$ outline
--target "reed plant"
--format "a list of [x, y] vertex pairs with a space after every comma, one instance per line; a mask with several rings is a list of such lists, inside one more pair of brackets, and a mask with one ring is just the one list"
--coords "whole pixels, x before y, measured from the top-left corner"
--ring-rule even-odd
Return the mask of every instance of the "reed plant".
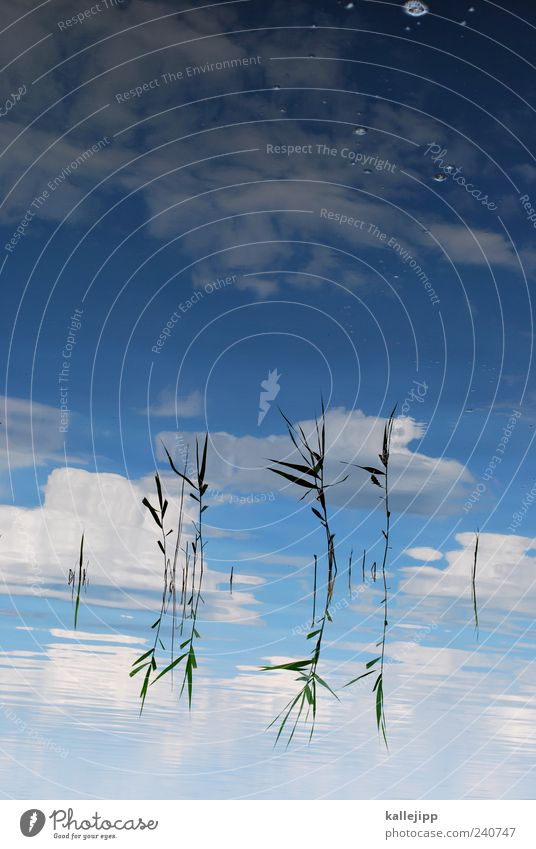
[[[382, 637], [375, 647], [380, 648], [380, 654], [366, 663], [365, 672], [348, 682], [345, 686], [349, 686], [370, 675], [376, 675], [374, 686], [376, 719], [378, 731], [382, 736], [386, 746], [388, 746], [387, 739], [385, 710], [384, 705], [384, 676], [385, 654], [388, 624], [388, 604], [387, 565], [390, 546], [391, 514], [389, 499], [390, 494], [389, 485], [389, 466], [392, 432], [396, 409], [395, 405], [384, 427], [382, 450], [378, 456], [383, 468], [350, 464], [367, 472], [373, 485], [383, 490], [383, 500], [385, 520], [385, 526], [382, 530], [383, 540], [383, 552], [381, 564], [381, 575], [383, 586], [383, 597], [380, 603], [382, 607], [383, 619]], [[375, 561], [371, 570], [374, 582], [377, 572]]]
[[[174, 596], [175, 578], [168, 553], [168, 537], [173, 533], [173, 529], [167, 530], [165, 520], [169, 504], [168, 500], [164, 498], [159, 474], [155, 473], [155, 481], [157, 500], [157, 506], [153, 506], [147, 497], [142, 502], [152, 517], [159, 531], [159, 538], [157, 544], [163, 559], [163, 583], [159, 615], [151, 627], [154, 632], [153, 643], [152, 647], [133, 662], [130, 678], [144, 671], [143, 681], [140, 692], [141, 705], [140, 714], [142, 713], [150, 684], [155, 682], [150, 678], [158, 669], [158, 650], [166, 651], [165, 646], [161, 638], [161, 632], [164, 616], [168, 609], [170, 601]], [[167, 666], [158, 677], [170, 670]]]
[[478, 558], [479, 538], [479, 531], [477, 530], [475, 537], [475, 545], [473, 559], [471, 578], [471, 591], [473, 611], [474, 618], [475, 632], [477, 639], [479, 635], [479, 624], [478, 611], [476, 587], [477, 562]]
[[201, 452], [198, 440], [196, 440], [196, 465], [193, 480], [186, 474], [186, 469], [182, 472], [177, 469], [170, 454], [164, 446], [170, 466], [174, 473], [180, 477], [184, 486], [185, 482], [191, 489], [189, 496], [197, 503], [197, 516], [193, 522], [194, 538], [187, 547], [182, 592], [183, 605], [182, 610], [181, 634], [184, 629], [186, 620], [189, 620], [190, 630], [189, 637], [180, 644], [181, 654], [175, 659], [154, 679], [153, 683], [176, 667], [184, 660], [184, 670], [180, 696], [187, 687], [189, 709], [191, 709], [193, 688], [193, 675], [197, 665], [195, 642], [201, 635], [196, 627], [200, 603], [204, 603], [202, 592], [203, 579], [205, 566], [203, 516], [209, 505], [205, 503], [204, 497], [208, 488], [206, 481], [208, 434], [206, 434]]
[[[333, 485], [325, 482], [326, 447], [325, 410], [323, 402], [321, 416], [315, 420], [315, 431], [312, 438], [307, 436], [301, 426], [296, 426], [282, 413], [292, 443], [303, 462], [298, 463], [269, 459], [277, 465], [269, 470], [303, 490], [300, 500], [309, 497], [313, 502], [311, 509], [323, 532], [325, 549], [326, 571], [325, 596], [320, 615], [316, 616], [317, 571], [318, 561], [315, 553], [312, 625], [306, 639], [314, 641], [311, 653], [306, 658], [286, 663], [261, 667], [262, 671], [284, 670], [299, 673], [295, 680], [301, 684], [298, 692], [268, 726], [279, 724], [275, 744], [279, 741], [292, 716], [293, 722], [287, 741], [287, 747], [293, 738], [301, 718], [306, 726], [311, 720], [309, 738], [314, 734], [318, 705], [317, 698], [319, 686], [327, 690], [335, 699], [339, 700], [334, 691], [318, 672], [327, 621], [331, 622], [330, 608], [337, 574], [337, 561], [326, 496], [326, 491]], [[344, 478], [336, 483], [343, 483]]]
[[[75, 604], [74, 615], [74, 628], [76, 631], [80, 604], [81, 592], [82, 588], [86, 590], [89, 584], [88, 571], [88, 562], [84, 567], [84, 533], [82, 533], [81, 538], [79, 552], [78, 565], [76, 570], [69, 569], [68, 584], [72, 589], [72, 600]], [[76, 592], [76, 601], [75, 599]]]

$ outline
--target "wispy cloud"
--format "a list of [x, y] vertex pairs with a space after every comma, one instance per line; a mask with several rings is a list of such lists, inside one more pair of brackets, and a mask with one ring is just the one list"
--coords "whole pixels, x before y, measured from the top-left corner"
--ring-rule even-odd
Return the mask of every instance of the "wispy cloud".
[[158, 394], [156, 402], [149, 405], [149, 407], [139, 411], [141, 414], [148, 415], [152, 417], [161, 417], [192, 418], [201, 414], [203, 407], [203, 396], [197, 389], [186, 395], [182, 396], [176, 394], [174, 390], [170, 388], [166, 388]]

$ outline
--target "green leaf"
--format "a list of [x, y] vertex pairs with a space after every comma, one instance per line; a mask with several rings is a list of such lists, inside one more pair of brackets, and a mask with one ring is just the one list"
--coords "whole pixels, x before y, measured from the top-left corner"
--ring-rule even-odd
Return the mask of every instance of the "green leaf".
[[167, 674], [181, 662], [187, 655], [186, 653], [180, 656], [167, 666], [160, 672], [158, 676], [153, 679], [152, 684], [153, 684], [165, 675]]
[[370, 670], [370, 671], [364, 673], [353, 679], [343, 686], [347, 687], [351, 685], [365, 677], [366, 677], [371, 674], [373, 674], [374, 670]]
[[378, 730], [382, 727], [383, 703], [383, 690], [382, 685], [381, 676], [380, 676], [377, 683], [376, 698], [376, 715]]
[[162, 441], [162, 444], [171, 468], [176, 474], [188, 483], [191, 487], [195, 489], [195, 485], [186, 475], [182, 473], [176, 468], [170, 455], [166, 447]]
[[290, 468], [307, 475], [315, 476], [317, 467], [311, 467], [306, 465], [300, 464], [290, 463], [270, 458], [267, 458], [269, 462], [273, 462], [285, 467]]
[[78, 588], [78, 591], [75, 605], [74, 622], [74, 628], [76, 631], [77, 625], [78, 613], [79, 609], [80, 599], [80, 592]]
[[366, 669], [368, 669], [370, 668], [380, 660], [381, 660], [381, 656], [379, 656], [366, 663]]
[[150, 665], [146, 673], [142, 687], [140, 693], [141, 702], [140, 713], [141, 714], [143, 710], [144, 704], [146, 697], [150, 678], [151, 670]]
[[147, 662], [149, 663], [143, 664], [135, 669], [134, 669], [129, 673], [129, 677], [134, 677], [138, 672], [147, 667], [151, 665], [151, 661]]
[[315, 673], [314, 677], [319, 684], [325, 688], [339, 701], [340, 701], [339, 697], [336, 694], [323, 678], [322, 679], [319, 675]]
[[155, 480], [157, 489], [157, 493], [160, 506], [162, 509], [163, 502], [163, 498], [161, 485], [159, 476], [157, 473], [155, 476]]
[[263, 671], [284, 670], [298, 671], [312, 664], [311, 658], [306, 660], [295, 661], [287, 663], [271, 666], [263, 666], [259, 668]]
[[188, 659], [186, 671], [187, 678], [188, 684], [188, 697], [189, 709], [191, 709], [192, 699], [192, 691], [193, 673], [193, 669], [192, 665]]
[[151, 647], [146, 653], [139, 657], [134, 661], [132, 665], [134, 666], [142, 662], [152, 654], [153, 654], [153, 650]]
[[295, 477], [281, 470], [275, 468], [269, 467], [268, 470], [273, 472], [292, 482], [297, 485], [301, 486], [305, 488], [314, 489], [315, 487], [315, 482], [310, 482], [302, 478]]
[[324, 526], [325, 524], [325, 520], [321, 513], [314, 507], [311, 508], [314, 515], [317, 516]]
[[205, 438], [202, 457], [201, 466], [199, 473], [199, 480], [201, 484], [204, 480], [206, 469], [207, 454], [208, 442], [208, 433], [206, 433]]
[[151, 513], [155, 522], [162, 529], [162, 524], [161, 520], [156, 511], [150, 503], [147, 498], [143, 498], [142, 503]]

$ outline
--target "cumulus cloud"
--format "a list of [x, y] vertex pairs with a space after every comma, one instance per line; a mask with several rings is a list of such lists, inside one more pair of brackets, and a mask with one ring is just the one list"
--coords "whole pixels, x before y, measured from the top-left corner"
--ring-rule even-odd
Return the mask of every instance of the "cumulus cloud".
[[[85, 534], [85, 554], [89, 564], [90, 589], [87, 603], [123, 608], [154, 607], [154, 592], [161, 589], [162, 563], [158, 553], [153, 521], [141, 503], [144, 496], [151, 495], [153, 480], [130, 481], [117, 474], [93, 473], [80, 469], [63, 468], [52, 471], [44, 488], [44, 502], [42, 507], [28, 509], [0, 505], [0, 525], [2, 532], [0, 551], [0, 573], [4, 591], [11, 594], [64, 599], [70, 598], [67, 583], [68, 570], [75, 565], [82, 530]], [[216, 620], [252, 621], [255, 617], [255, 597], [247, 590], [236, 592], [231, 600], [228, 592], [218, 592], [223, 585], [227, 589], [228, 576], [212, 569], [208, 558], [203, 587], [207, 615]], [[244, 574], [237, 568], [234, 578], [235, 586], [257, 586], [263, 583], [261, 578]], [[167, 492], [170, 502], [169, 517], [178, 515], [177, 487]], [[190, 508], [187, 504], [186, 529]]]
[[417, 560], [424, 561], [434, 561], [441, 560], [443, 556], [441, 552], [431, 547], [416, 547], [412, 548], [406, 549], [404, 553]]
[[[480, 533], [476, 576], [477, 596], [481, 606], [524, 612], [533, 611], [536, 597], [536, 538], [496, 533]], [[475, 533], [459, 533], [455, 538], [460, 548], [444, 553], [448, 565], [444, 568], [428, 566], [405, 567], [403, 571], [407, 577], [401, 584], [402, 591], [415, 596], [469, 598], [471, 576], [475, 547]]]
[[[425, 431], [424, 425], [407, 416], [398, 418], [393, 432], [391, 461], [392, 501], [395, 510], [421, 513], [449, 513], [456, 509], [457, 500], [463, 495], [471, 477], [466, 468], [457, 461], [441, 457], [433, 458], [410, 448], [412, 442], [421, 438]], [[226, 432], [211, 433], [208, 473], [212, 485], [232, 491], [249, 492], [273, 490], [278, 487], [293, 498], [292, 484], [282, 484], [267, 468], [267, 458], [284, 459], [293, 463], [297, 458], [288, 436], [274, 435], [259, 437], [248, 435], [239, 437]], [[330, 459], [327, 465], [327, 477], [333, 481], [341, 479], [345, 474], [343, 462], [377, 466], [379, 449], [383, 436], [385, 418], [365, 415], [362, 411], [337, 408], [326, 412], [327, 454]], [[367, 474], [357, 469], [351, 469], [349, 478], [331, 490], [331, 501], [340, 506], [372, 508], [378, 504], [378, 490], [371, 486]], [[169, 446], [177, 443], [175, 433], [163, 432], [156, 437], [156, 455], [165, 462], [162, 442]], [[301, 421], [300, 425], [308, 435], [314, 433], [314, 421]], [[194, 443], [195, 433], [182, 436], [181, 448]]]

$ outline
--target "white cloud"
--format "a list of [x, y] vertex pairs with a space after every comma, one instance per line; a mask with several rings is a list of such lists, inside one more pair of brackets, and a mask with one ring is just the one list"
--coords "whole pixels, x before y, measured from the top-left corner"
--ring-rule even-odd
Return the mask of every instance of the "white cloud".
[[[456, 509], [456, 502], [465, 493], [465, 485], [471, 481], [471, 476], [464, 466], [455, 460], [431, 457], [410, 449], [410, 444], [423, 436], [425, 427], [412, 418], [400, 416], [393, 431], [391, 463], [392, 504], [395, 510], [422, 513], [449, 513]], [[264, 437], [247, 436], [238, 437], [226, 432], [211, 433], [207, 475], [211, 485], [237, 492], [270, 491], [280, 489], [290, 497], [295, 498], [292, 484], [285, 484], [265, 467], [269, 466], [268, 458], [296, 461], [288, 436], [272, 435]], [[327, 478], [333, 481], [344, 476], [344, 468], [340, 461], [377, 466], [385, 419], [374, 416], [367, 416], [359, 410], [348, 411], [341, 407], [326, 412], [326, 426], [328, 450]], [[349, 479], [329, 491], [332, 503], [342, 506], [371, 508], [377, 506], [379, 490], [371, 485], [367, 474], [358, 469], [351, 469]], [[176, 442], [176, 433], [162, 432], [156, 437], [156, 454], [165, 463], [165, 455], [162, 442], [170, 449]], [[301, 425], [306, 433], [313, 433], [314, 421], [302, 421]], [[195, 434], [191, 433], [183, 436], [182, 446], [194, 442]]]
[[434, 561], [441, 560], [443, 556], [441, 552], [431, 547], [414, 547], [406, 550], [404, 553], [417, 560], [426, 561]]
[[57, 628], [52, 628], [49, 633], [54, 637], [63, 639], [72, 640], [82, 643], [91, 642], [96, 642], [113, 643], [137, 645], [145, 642], [144, 638], [114, 633], [97, 633]]
[[[145, 495], [152, 501], [153, 479], [130, 481], [117, 474], [91, 473], [82, 469], [62, 468], [51, 473], [45, 486], [43, 506], [31, 509], [0, 505], [0, 527], [2, 531], [0, 550], [0, 569], [4, 591], [14, 595], [33, 595], [70, 600], [71, 593], [67, 586], [68, 571], [76, 564], [82, 530], [85, 534], [85, 558], [89, 563], [90, 587], [86, 597], [88, 603], [123, 608], [153, 608], [155, 603], [153, 593], [161, 588], [162, 564], [158, 551], [154, 523], [141, 502]], [[211, 619], [249, 623], [256, 617], [254, 595], [243, 587], [262, 585], [262, 578], [241, 573], [240, 567], [235, 568], [234, 585], [241, 588], [230, 599], [228, 592], [219, 592], [223, 586], [227, 590], [228, 576], [211, 568], [208, 556], [203, 583], [204, 609]], [[176, 518], [178, 511], [176, 480], [170, 480], [170, 490], [166, 493], [170, 503], [168, 516]], [[190, 507], [187, 503], [185, 526], [187, 530]]]
[[518, 270], [518, 263], [515, 253], [506, 237], [501, 234], [488, 230], [476, 228], [467, 228], [461, 225], [444, 223], [435, 223], [429, 228], [443, 247], [448, 257], [455, 263], [470, 265], [486, 265], [488, 261], [492, 268], [499, 266]]
[[[495, 533], [480, 533], [476, 575], [477, 598], [481, 607], [486, 606], [514, 611], [533, 611], [536, 596], [536, 539], [528, 537]], [[401, 590], [412, 595], [465, 598], [470, 601], [471, 576], [475, 549], [475, 533], [458, 533], [455, 538], [460, 547], [444, 554], [448, 565], [445, 569], [429, 566], [407, 567], [403, 570], [407, 578], [401, 585]]]
[[2, 423], [0, 435], [0, 470], [6, 469], [27, 468], [43, 464], [49, 461], [61, 462], [65, 459], [62, 453], [64, 438], [59, 429], [60, 423], [59, 410], [51, 406], [20, 398], [0, 396]]

